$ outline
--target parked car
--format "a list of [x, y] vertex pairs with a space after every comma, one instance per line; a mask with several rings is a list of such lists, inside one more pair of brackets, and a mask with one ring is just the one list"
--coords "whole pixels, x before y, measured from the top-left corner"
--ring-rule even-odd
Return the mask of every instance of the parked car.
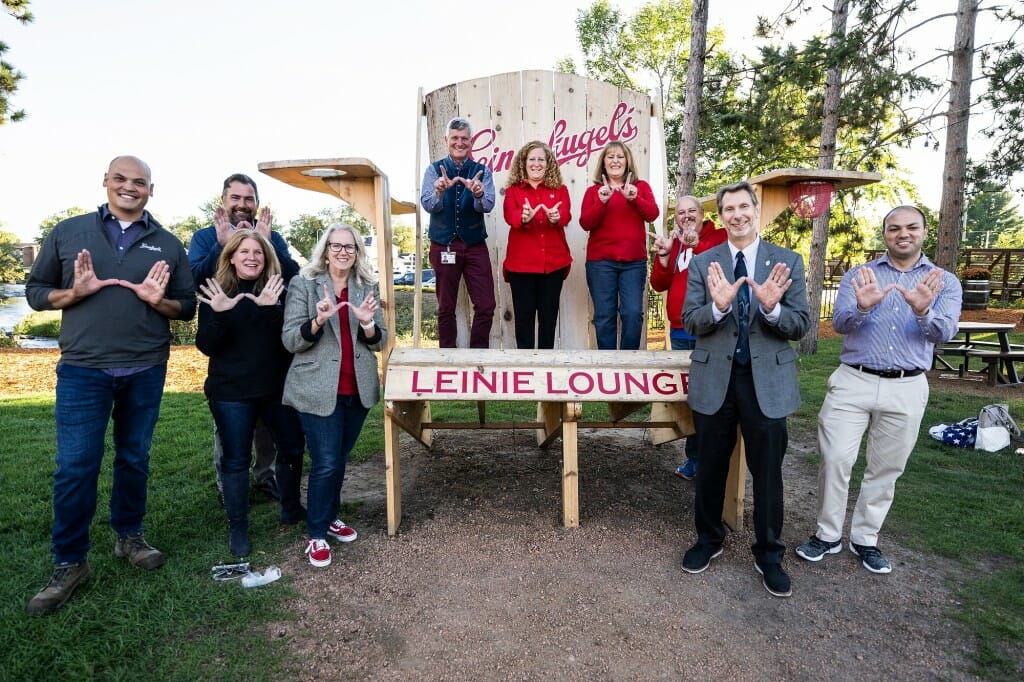
[[[406, 285], [410, 286], [414, 285], [415, 279], [415, 272], [408, 272], [394, 279], [394, 285]], [[422, 278], [423, 286], [428, 286], [427, 282], [430, 282], [429, 286], [433, 286], [435, 275], [433, 269], [426, 269], [422, 271]]]

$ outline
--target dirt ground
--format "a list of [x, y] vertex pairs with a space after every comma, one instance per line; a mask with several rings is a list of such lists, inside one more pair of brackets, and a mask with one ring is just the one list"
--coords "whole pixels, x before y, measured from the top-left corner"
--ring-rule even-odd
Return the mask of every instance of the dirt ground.
[[[747, 491], [746, 530], [729, 535], [723, 555], [702, 575], [688, 575], [678, 567], [684, 550], [693, 542], [693, 485], [671, 474], [682, 456], [680, 443], [653, 447], [642, 430], [581, 430], [579, 440], [580, 528], [562, 528], [559, 441], [546, 451], [537, 448], [532, 431], [438, 431], [431, 451], [402, 435], [403, 523], [397, 538], [386, 535], [383, 455], [349, 468], [342, 495], [358, 509], [347, 521], [361, 533], [357, 542], [335, 547], [332, 566], [315, 570], [305, 559], [300, 531], [294, 530], [294, 550], [281, 569], [300, 596], [289, 603], [297, 619], [269, 625], [267, 636], [286, 639], [304, 679], [523, 679], [817, 679], [825, 675], [848, 679], [970, 679], [965, 658], [969, 648], [947, 613], [959, 606], [946, 585], [959, 569], [954, 563], [918, 554], [885, 537], [883, 547], [895, 567], [887, 577], [871, 574], [846, 550], [815, 565], [788, 554], [784, 565], [793, 579], [793, 597], [779, 600], [765, 592], [751, 562], [751, 495]], [[793, 439], [785, 462], [786, 514], [783, 541], [792, 549], [814, 531], [816, 466], [806, 461], [815, 444]], [[5, 394], [52, 391], [54, 351], [0, 352], [0, 391]], [[174, 349], [167, 389], [200, 391], [206, 364], [194, 349]]]

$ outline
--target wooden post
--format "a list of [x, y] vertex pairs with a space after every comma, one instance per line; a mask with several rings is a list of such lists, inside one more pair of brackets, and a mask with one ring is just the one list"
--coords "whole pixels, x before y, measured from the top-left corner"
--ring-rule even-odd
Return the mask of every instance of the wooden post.
[[562, 434], [563, 458], [562, 475], [563, 527], [579, 527], [578, 463], [577, 438], [578, 434], [577, 422], [582, 414], [582, 403], [576, 402], [568, 402], [564, 404]]

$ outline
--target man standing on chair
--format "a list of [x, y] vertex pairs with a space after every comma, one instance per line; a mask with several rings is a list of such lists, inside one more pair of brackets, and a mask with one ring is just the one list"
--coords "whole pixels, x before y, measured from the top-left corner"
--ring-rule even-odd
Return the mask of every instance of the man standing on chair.
[[445, 139], [449, 155], [427, 166], [421, 187], [421, 205], [429, 214], [430, 263], [435, 272], [439, 345], [443, 348], [455, 348], [457, 339], [456, 306], [460, 282], [464, 278], [474, 310], [469, 342], [471, 348], [488, 348], [495, 303], [494, 284], [483, 216], [494, 208], [495, 196], [492, 173], [487, 167], [469, 158], [472, 130], [468, 120], [456, 116], [447, 123]]
[[752, 547], [755, 566], [767, 591], [777, 597], [791, 596], [790, 578], [780, 565], [786, 551], [781, 539], [783, 520], [783, 487], [781, 466], [788, 442], [786, 417], [800, 406], [796, 352], [789, 342], [800, 339], [810, 326], [802, 256], [759, 239], [757, 196], [750, 184], [743, 182], [721, 188], [716, 195], [719, 216], [728, 234], [728, 242], [693, 257], [683, 311], [684, 328], [697, 339], [691, 358], [688, 398], [697, 431], [700, 464], [696, 479], [695, 510], [697, 541], [684, 555], [682, 568], [689, 573], [702, 573], [721, 552], [726, 532], [722, 517], [727, 477], [739, 426], [746, 446], [746, 460], [753, 479], [755, 543]]
[[929, 393], [925, 370], [932, 365], [935, 344], [947, 342], [956, 335], [962, 302], [962, 288], [955, 275], [937, 267], [921, 252], [927, 229], [924, 215], [916, 206], [900, 206], [891, 210], [883, 220], [885, 255], [847, 273], [840, 283], [834, 309], [833, 328], [843, 336], [840, 365], [830, 377], [818, 420], [818, 438], [821, 460], [818, 478], [818, 512], [816, 534], [795, 550], [797, 555], [809, 561], [820, 561], [825, 555], [841, 552], [849, 484], [864, 432], [868, 431], [865, 469], [850, 527], [849, 546], [869, 572], [882, 574], [891, 572], [891, 565], [878, 547], [878, 534], [893, 500], [895, 487], [916, 442]]

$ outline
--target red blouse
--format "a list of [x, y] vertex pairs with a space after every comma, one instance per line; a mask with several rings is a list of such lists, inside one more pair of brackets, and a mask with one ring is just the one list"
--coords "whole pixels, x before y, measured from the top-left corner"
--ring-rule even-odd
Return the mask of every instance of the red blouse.
[[[573, 260], [565, 236], [565, 227], [571, 220], [570, 196], [564, 184], [555, 190], [541, 185], [535, 188], [525, 181], [517, 185], [506, 188], [503, 206], [504, 217], [510, 228], [506, 256], [503, 266], [503, 272], [507, 282], [507, 272], [547, 274], [566, 267], [566, 276]], [[552, 224], [543, 210], [537, 211], [529, 223], [522, 224], [522, 211], [527, 200], [532, 207], [543, 205], [551, 209], [560, 202], [558, 224]]]

